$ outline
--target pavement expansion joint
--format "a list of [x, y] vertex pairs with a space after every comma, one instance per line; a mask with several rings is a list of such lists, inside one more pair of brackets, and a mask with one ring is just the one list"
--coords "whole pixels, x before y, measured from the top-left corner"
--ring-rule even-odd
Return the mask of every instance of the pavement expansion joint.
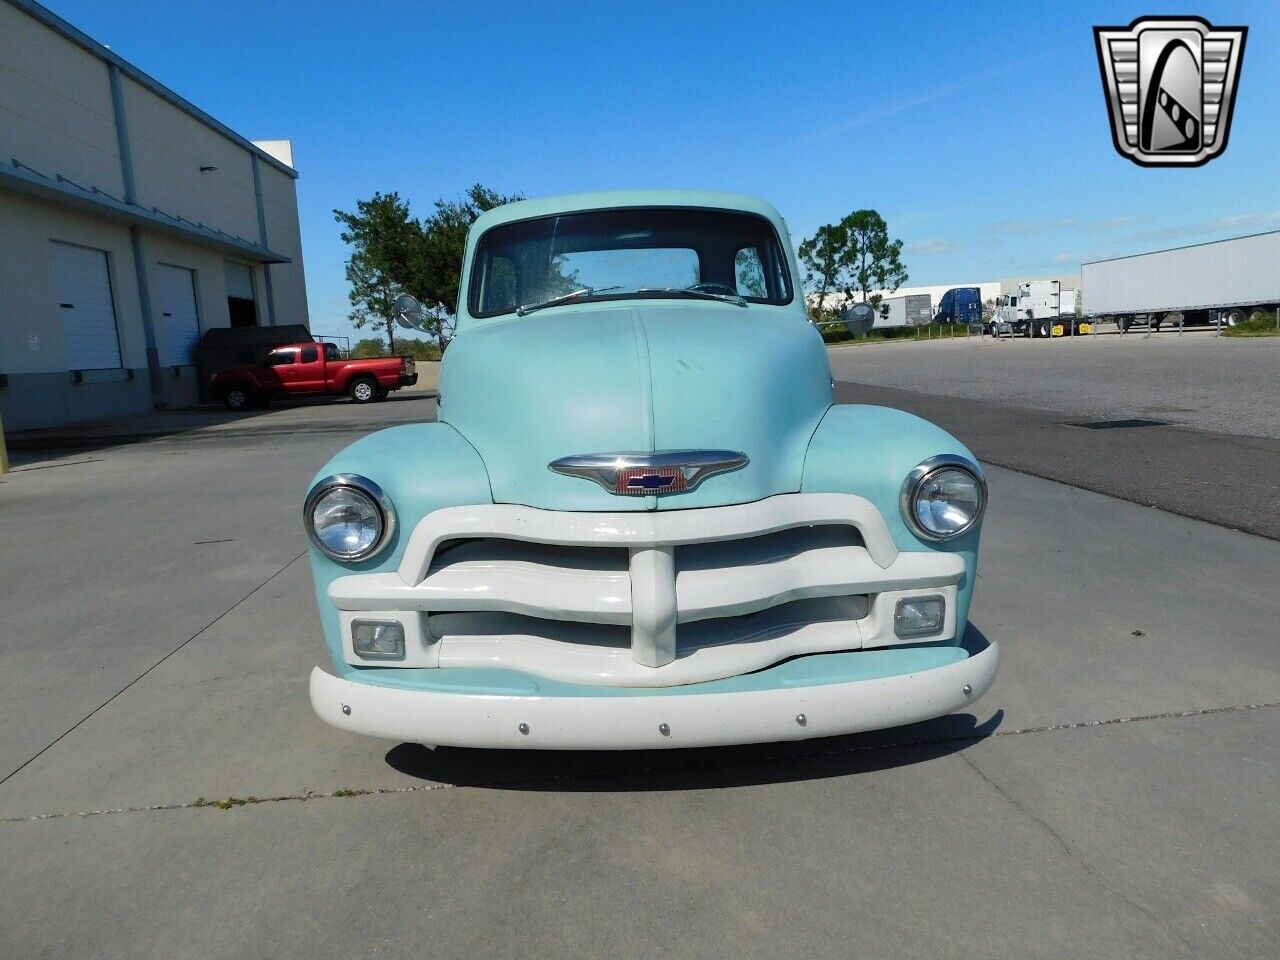
[[[310, 791], [259, 797], [254, 795], [216, 799], [198, 798], [194, 801], [6, 817], [0, 818], [0, 824], [95, 817], [99, 816], [213, 808], [223, 811], [240, 807], [275, 803], [379, 796], [467, 788], [484, 789], [587, 781], [596, 777], [621, 776], [632, 777], [649, 773], [691, 772], [889, 750], [978, 741], [991, 737], [1019, 736], [1163, 720], [1178, 719], [1279, 708], [1280, 701], [1025, 727], [984, 734], [970, 734], [848, 746], [839, 748], [786, 754], [777, 753], [746, 759], [719, 761], [714, 759], [672, 764], [655, 763], [619, 770], [576, 771], [558, 776], [512, 777], [462, 783], [430, 783], [378, 788], [344, 788], [326, 792]], [[991, 782], [969, 759], [964, 757], [983, 779]]]
[[128, 690], [234, 611], [268, 585], [306, 555], [306, 551], [302, 551], [287, 562], [220, 614], [119, 689], [102, 703], [0, 779], [1, 786], [110, 704]]
[[[995, 779], [980, 767], [973, 757], [961, 752], [960, 757], [988, 787], [1053, 841], [1070, 861], [1076, 864], [1090, 879], [1130, 908], [1154, 924], [1187, 949], [1189, 957], [1196, 955], [1193, 945], [1163, 918], [1112, 884], [1107, 877], [1074, 849], [1062, 835], [1058, 833], [1048, 821], [1024, 802], [1013, 795]], [[1176, 714], [1170, 716], [1185, 716], [1216, 712], [1228, 712], [1225, 708], [1214, 711]], [[1036, 732], [1028, 730], [1019, 732]]]

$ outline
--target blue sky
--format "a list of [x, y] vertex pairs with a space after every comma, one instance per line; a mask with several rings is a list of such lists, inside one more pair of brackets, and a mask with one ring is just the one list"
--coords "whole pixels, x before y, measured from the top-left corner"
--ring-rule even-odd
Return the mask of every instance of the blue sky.
[[[46, 0], [53, 10], [250, 139], [293, 139], [312, 328], [318, 333], [347, 334], [343, 247], [330, 211], [378, 191], [397, 191], [424, 215], [436, 197], [457, 195], [473, 182], [532, 196], [610, 188], [685, 187], [732, 190], [764, 196], [781, 209], [798, 243], [816, 227], [864, 206], [880, 210], [905, 246], [911, 285], [995, 279], [1018, 274], [1077, 272], [1082, 260], [1280, 228], [1280, 123], [1280, 3], [1202, 3], [1167, 9], [1111, 3], [662, 3], [241, 2]], [[1190, 170], [1142, 169], [1119, 157], [1112, 147], [1090, 27], [1157, 13], [1196, 13], [1215, 23], [1250, 27], [1229, 149], [1206, 167]]]

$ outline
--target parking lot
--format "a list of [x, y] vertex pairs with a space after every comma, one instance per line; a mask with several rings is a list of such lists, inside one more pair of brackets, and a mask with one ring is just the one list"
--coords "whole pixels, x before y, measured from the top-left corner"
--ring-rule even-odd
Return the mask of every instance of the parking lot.
[[[1267, 957], [1280, 952], [1280, 597], [1274, 589], [1280, 556], [1274, 524], [1278, 349], [1166, 335], [1078, 342], [894, 344], [832, 351], [842, 398], [919, 408], [949, 426], [987, 462], [992, 493], [972, 623], [1004, 649], [1000, 677], [973, 713], [873, 735], [744, 749], [586, 755], [430, 750], [345, 736], [314, 719], [306, 697], [307, 674], [322, 653], [298, 507], [313, 472], [335, 451], [376, 426], [435, 416], [429, 392], [406, 393], [383, 405], [301, 405], [193, 430], [29, 450], [0, 482], [0, 680], [1, 956], [10, 957], [836, 957]], [[1272, 472], [1206, 488], [1203, 480], [1258, 462]], [[1163, 420], [1168, 424], [1093, 430], [1078, 423], [1106, 418]], [[1162, 364], [1163, 390], [1145, 385], [1149, 364]]]

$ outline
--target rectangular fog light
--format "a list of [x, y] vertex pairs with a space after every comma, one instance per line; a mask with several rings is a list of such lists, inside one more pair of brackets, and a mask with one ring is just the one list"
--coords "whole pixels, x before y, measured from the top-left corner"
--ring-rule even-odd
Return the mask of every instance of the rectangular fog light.
[[405, 641], [403, 624], [396, 621], [355, 619], [350, 623], [354, 653], [363, 660], [396, 661], [405, 659]]
[[919, 638], [937, 635], [942, 632], [945, 619], [945, 598], [939, 594], [921, 597], [905, 597], [897, 601], [895, 612], [895, 632], [898, 637], [904, 639]]

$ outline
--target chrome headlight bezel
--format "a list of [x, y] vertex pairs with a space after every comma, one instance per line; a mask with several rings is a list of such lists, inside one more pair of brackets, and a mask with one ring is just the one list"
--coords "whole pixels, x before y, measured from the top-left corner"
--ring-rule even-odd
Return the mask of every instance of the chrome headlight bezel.
[[[987, 484], [980, 470], [975, 463], [957, 455], [947, 454], [932, 457], [918, 464], [908, 475], [902, 487], [900, 498], [901, 513], [911, 530], [923, 539], [935, 542], [949, 541], [970, 532], [981, 522], [988, 500]], [[946, 470], [958, 470], [968, 474], [974, 479], [980, 495], [980, 500], [977, 511], [965, 526], [953, 532], [941, 533], [927, 529], [919, 521], [914, 508], [916, 496], [925, 482], [938, 473]]]
[[[316, 483], [308, 494], [304, 504], [304, 526], [312, 544], [327, 557], [338, 562], [349, 563], [359, 562], [374, 556], [384, 548], [394, 535], [396, 524], [395, 510], [389, 497], [377, 483], [361, 475], [349, 473], [329, 475]], [[319, 538], [314, 526], [314, 510], [322, 498], [338, 489], [353, 491], [367, 499], [379, 515], [381, 528], [373, 543], [361, 550], [350, 553], [335, 552]]]

